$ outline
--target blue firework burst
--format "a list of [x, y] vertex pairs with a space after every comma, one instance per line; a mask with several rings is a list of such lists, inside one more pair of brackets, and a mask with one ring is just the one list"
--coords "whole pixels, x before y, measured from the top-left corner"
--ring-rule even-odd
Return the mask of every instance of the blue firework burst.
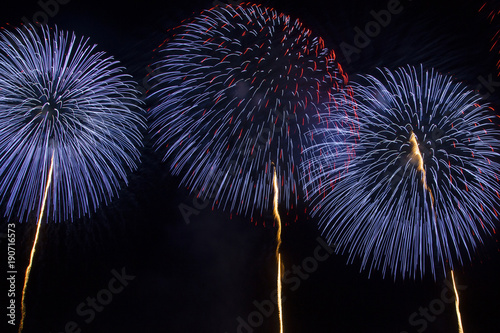
[[324, 102], [332, 101], [332, 95], [345, 80], [332, 52], [325, 47], [321, 38], [315, 36], [298, 21], [276, 11], [259, 5], [246, 4], [237, 6], [217, 6], [186, 22], [174, 31], [174, 35], [161, 49], [161, 60], [157, 63], [154, 92], [151, 97], [159, 102], [150, 112], [157, 148], [166, 148], [165, 159], [169, 159], [174, 174], [183, 174], [182, 183], [193, 190], [199, 190], [202, 196], [212, 196], [216, 205], [238, 213], [252, 214], [267, 209], [272, 198], [272, 169], [274, 163], [281, 187], [279, 201], [291, 209], [297, 200], [297, 167], [302, 147], [302, 130]]
[[0, 34], [0, 194], [7, 217], [15, 215], [21, 220], [26, 220], [32, 211], [39, 209], [52, 155], [54, 156], [54, 175], [47, 202], [48, 213], [54, 220], [59, 221], [82, 216], [96, 209], [102, 201], [107, 203], [118, 191], [121, 181], [127, 182], [127, 170], [135, 169], [139, 156], [138, 147], [143, 139], [139, 129], [144, 126], [135, 89], [117, 62], [103, 52], [97, 52], [94, 45], [90, 45], [87, 40], [79, 40], [72, 34], [43, 27], [39, 34], [33, 28], [4, 31]]
[[[396, 277], [398, 273], [414, 276], [424, 274], [426, 267], [430, 267], [434, 276], [438, 266], [462, 264], [465, 256], [469, 258], [485, 236], [494, 232], [499, 196], [498, 124], [493, 111], [472, 90], [433, 70], [429, 71], [408, 66], [394, 71], [380, 69], [381, 77], [363, 76], [352, 85], [354, 99], [347, 98], [339, 107], [339, 113], [323, 116], [324, 125], [313, 130], [314, 144], [305, 151], [305, 160], [301, 167], [304, 172], [304, 183], [316, 204], [314, 214], [320, 215], [320, 225], [327, 237], [352, 259], [359, 256], [362, 262], [362, 269], [381, 269], [384, 275], [389, 271]], [[340, 123], [350, 123], [350, 128]]]

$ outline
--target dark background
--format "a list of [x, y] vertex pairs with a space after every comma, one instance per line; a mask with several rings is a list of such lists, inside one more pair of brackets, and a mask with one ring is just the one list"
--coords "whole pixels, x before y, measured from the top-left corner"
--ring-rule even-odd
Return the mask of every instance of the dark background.
[[[268, 299], [275, 286], [276, 269], [274, 260], [275, 234], [271, 216], [266, 216], [256, 225], [246, 218], [206, 207], [185, 189], [177, 187], [179, 179], [169, 175], [168, 168], [146, 137], [140, 169], [130, 175], [130, 183], [110, 205], [101, 209], [90, 217], [72, 222], [44, 224], [28, 290], [25, 332], [64, 332], [68, 322], [74, 321], [82, 332], [194, 332], [220, 333], [279, 332], [276, 311], [255, 328], [238, 330], [238, 318], [258, 320], [256, 304]], [[293, 1], [275, 0], [261, 3], [301, 19], [306, 26], [325, 39], [326, 45], [334, 49], [346, 72], [352, 77], [359, 73], [373, 73], [376, 66], [395, 67], [408, 64], [434, 66], [444, 73], [450, 73], [485, 95], [498, 110], [498, 91], [489, 91], [480, 78], [496, 77], [495, 63], [499, 55], [489, 51], [491, 38], [498, 29], [498, 22], [489, 23], [479, 10], [482, 1], [402, 1], [403, 12], [392, 16], [390, 24], [365, 47], [347, 58], [340, 48], [342, 42], [354, 45], [355, 27], [362, 29], [373, 19], [369, 11], [386, 9], [389, 1]], [[446, 286], [443, 276], [425, 276], [423, 280], [412, 281], [382, 277], [380, 273], [359, 272], [359, 262], [346, 266], [346, 256], [332, 255], [298, 284], [285, 284], [284, 320], [286, 332], [372, 332], [416, 332], [423, 325], [411, 326], [408, 320], [412, 313], [436, 304]], [[50, 24], [86, 37], [124, 64], [143, 88], [154, 50], [164, 39], [167, 31], [195, 13], [214, 5], [213, 1], [166, 1], [144, 0], [132, 2], [71, 0], [66, 4], [60, 5]], [[471, 262], [456, 270], [458, 284], [468, 287], [461, 291], [461, 307], [465, 333], [498, 332], [500, 313], [500, 254], [497, 237], [487, 240]], [[286, 268], [291, 269], [313, 255], [320, 234], [314, 219], [308, 217], [305, 205], [301, 205], [284, 220], [290, 223], [284, 228], [282, 251]], [[107, 288], [115, 270], [121, 273], [122, 269], [135, 278], [87, 323], [76, 311], [78, 305]], [[1, 5], [0, 26], [18, 26], [24, 16], [29, 20], [42, 9], [36, 0], [25, 0]], [[18, 287], [19, 292], [33, 239], [35, 223], [16, 224]], [[444, 312], [429, 320], [425, 332], [457, 332], [454, 304], [447, 304]], [[184, 219], [180, 208], [192, 210], [188, 220]], [[1, 238], [1, 252], [6, 254], [6, 239]], [[8, 320], [2, 313], [2, 325]], [[1, 232], [5, 233], [6, 225], [2, 223]], [[6, 292], [0, 291], [2, 301]]]

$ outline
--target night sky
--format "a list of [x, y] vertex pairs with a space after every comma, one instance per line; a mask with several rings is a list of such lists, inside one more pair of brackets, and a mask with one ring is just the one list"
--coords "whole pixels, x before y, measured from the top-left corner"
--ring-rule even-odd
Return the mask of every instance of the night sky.
[[[89, 217], [71, 222], [43, 224], [27, 297], [27, 317], [24, 332], [97, 332], [242, 333], [279, 332], [276, 307], [270, 300], [275, 287], [275, 229], [271, 213], [262, 216], [257, 224], [246, 217], [211, 208], [211, 203], [200, 200], [179, 185], [180, 179], [170, 175], [160, 153], [154, 151], [146, 134], [141, 165], [129, 178], [130, 182], [108, 206], [104, 206]], [[423, 280], [411, 281], [384, 277], [378, 272], [359, 272], [359, 261], [346, 266], [347, 256], [332, 254], [323, 242], [315, 219], [308, 216], [309, 209], [303, 201], [291, 212], [281, 211], [284, 222], [282, 254], [287, 272], [284, 288], [284, 324], [286, 333], [325, 332], [354, 333], [457, 332], [454, 303], [450, 303], [449, 282], [442, 276], [433, 277], [428, 274]], [[359, 1], [317, 0], [303, 1], [267, 0], [260, 3], [300, 19], [332, 48], [350, 79], [359, 74], [374, 73], [377, 66], [393, 68], [407, 64], [433, 66], [443, 73], [449, 73], [487, 97], [496, 109], [500, 109], [500, 79], [496, 82], [498, 54], [489, 51], [491, 38], [500, 26], [491, 25], [479, 11], [482, 1], [468, 1], [401, 1], [398, 12], [380, 32], [362, 47], [355, 46], [356, 34], [374, 20], [373, 11], [385, 10], [392, 1]], [[148, 89], [145, 79], [155, 49], [168, 35], [168, 30], [193, 15], [220, 2], [203, 0], [173, 1], [144, 0], [131, 2], [84, 0], [66, 0], [66, 5], [49, 6], [49, 24], [85, 37], [121, 62], [138, 83], [141, 90]], [[465, 333], [492, 333], [500, 331], [500, 248], [498, 237], [487, 239], [471, 261], [456, 270]], [[35, 221], [16, 223], [17, 292], [20, 292], [35, 229]], [[25, 16], [29, 20], [43, 9], [36, 0], [23, 0], [0, 10], [0, 26], [18, 26]], [[2, 264], [6, 262], [6, 223], [2, 223], [0, 243]], [[92, 299], [98, 297], [107, 304], [91, 306]], [[346, 53], [346, 44], [356, 48]], [[6, 324], [8, 318], [3, 314], [2, 325]], [[2, 302], [4, 314], [7, 302]], [[6, 286], [1, 292], [3, 301]]]

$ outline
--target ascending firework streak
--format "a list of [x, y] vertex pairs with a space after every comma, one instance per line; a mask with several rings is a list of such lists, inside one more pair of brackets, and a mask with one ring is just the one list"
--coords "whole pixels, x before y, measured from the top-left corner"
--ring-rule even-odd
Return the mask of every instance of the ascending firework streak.
[[459, 297], [458, 292], [456, 287], [456, 283], [453, 270], [451, 270], [451, 276], [453, 283], [454, 292], [455, 296], [455, 304], [457, 316], [458, 323], [459, 329], [459, 333], [463, 333], [464, 332], [463, 329], [460, 311], [459, 308]]
[[19, 331], [23, 329], [25, 314], [25, 294], [43, 218], [59, 221], [81, 217], [95, 211], [102, 200], [106, 203], [119, 192], [120, 180], [127, 182], [126, 171], [135, 169], [139, 154], [137, 147], [141, 144], [142, 137], [140, 130], [144, 125], [140, 115], [136, 90], [113, 58], [106, 58], [104, 52], [94, 52], [95, 48], [83, 40], [77, 41], [74, 35], [43, 27], [40, 35], [30, 27], [9, 32], [5, 31], [0, 34], [0, 125], [0, 196], [7, 217], [27, 221], [31, 212], [39, 208], [36, 234], [26, 274], [22, 298], [22, 316]]
[[281, 222], [281, 218], [279, 214], [278, 205], [279, 189], [278, 184], [275, 167], [273, 170], [273, 184], [274, 190], [273, 211], [275, 219], [278, 223], [277, 241], [276, 254], [278, 272], [277, 277], [277, 299], [279, 315], [280, 329], [280, 333], [283, 333], [282, 303], [282, 266], [280, 250], [281, 242], [281, 231], [282, 227]]
[[[169, 160], [173, 174], [183, 174], [182, 183], [204, 198], [214, 197], [214, 206], [254, 217], [255, 213], [262, 215], [272, 205], [284, 204], [289, 210], [297, 203], [297, 164], [302, 148], [302, 136], [311, 119], [325, 102], [333, 102], [333, 94], [342, 86], [345, 79], [332, 51], [324, 47], [322, 39], [315, 36], [298, 21], [269, 8], [251, 4], [218, 6], [204, 12], [173, 30], [173, 35], [160, 49], [160, 60], [156, 64], [152, 97], [157, 106], [150, 111], [151, 127], [158, 149], [166, 149], [165, 160]], [[279, 184], [280, 191], [274, 191], [277, 200], [273, 200], [273, 188], [274, 183]]]
[[19, 333], [23, 331], [24, 321], [26, 314], [26, 306], [25, 302], [26, 292], [31, 271], [32, 266], [40, 231], [41, 223], [45, 210], [49, 189], [52, 181], [54, 161], [54, 153], [52, 153], [51, 161], [49, 171], [48, 178], [46, 184], [45, 189], [42, 200], [42, 206], [41, 206], [37, 223], [36, 231], [32, 249], [30, 254], [29, 263], [26, 270], [24, 283], [22, 292], [21, 307], [21, 317], [19, 329]]
[[[348, 252], [350, 262], [358, 255], [361, 259], [361, 269], [381, 269], [384, 277], [388, 269], [395, 277], [400, 273], [405, 278], [407, 274], [415, 278], [419, 271], [421, 277], [429, 266], [435, 277], [437, 264], [441, 263], [442, 271], [446, 274], [445, 262], [453, 269], [456, 262], [463, 265], [463, 255], [469, 259], [484, 236], [488, 236], [495, 232], [494, 220], [498, 217], [496, 202], [500, 197], [498, 140], [498, 121], [492, 109], [483, 103], [480, 97], [460, 83], [453, 82], [452, 78], [430, 71], [408, 67], [394, 71], [380, 70], [381, 80], [371, 76], [361, 77], [361, 83], [353, 83], [354, 99], [339, 105], [340, 112], [335, 115], [323, 115], [324, 125], [310, 132], [314, 135], [314, 145], [305, 151], [305, 160], [301, 167], [304, 172], [304, 183], [315, 204], [314, 214], [320, 215], [320, 224], [329, 241], [335, 243], [342, 253]], [[350, 128], [336, 126], [339, 122], [350, 120], [353, 124]]]

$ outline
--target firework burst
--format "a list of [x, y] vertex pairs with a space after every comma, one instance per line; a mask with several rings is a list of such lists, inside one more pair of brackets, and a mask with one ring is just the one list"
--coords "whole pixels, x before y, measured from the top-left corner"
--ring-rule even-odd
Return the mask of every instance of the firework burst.
[[135, 169], [139, 154], [137, 148], [143, 139], [139, 129], [145, 125], [139, 113], [137, 93], [117, 62], [103, 53], [95, 51], [96, 46], [89, 45], [87, 40], [77, 40], [75, 35], [43, 27], [40, 34], [32, 28], [1, 32], [0, 40], [0, 196], [9, 217], [15, 214], [22, 221], [27, 219], [30, 213], [40, 207], [53, 155], [53, 182], [47, 197], [47, 214], [57, 221], [80, 217], [95, 210], [102, 201], [107, 202], [118, 192], [121, 180], [127, 182], [127, 170]]
[[[316, 204], [314, 214], [320, 215], [320, 225], [330, 242], [334, 242], [342, 252], [349, 252], [349, 260], [360, 256], [362, 269], [381, 269], [384, 275], [388, 270], [396, 277], [399, 272], [404, 278], [407, 274], [413, 277], [424, 274], [426, 267], [430, 267], [434, 275], [440, 262], [444, 271], [446, 263], [451, 269], [457, 262], [462, 264], [465, 256], [469, 258], [484, 237], [494, 232], [499, 196], [498, 123], [492, 110], [474, 92], [433, 70], [427, 71], [409, 66], [395, 71], [380, 70], [381, 77], [365, 76], [353, 84], [354, 100], [346, 99], [339, 107], [339, 114], [323, 116], [323, 126], [313, 130], [315, 144], [305, 151], [305, 160], [302, 166], [305, 186]], [[351, 122], [351, 127], [342, 126], [341, 122]]]
[[157, 65], [152, 98], [159, 102], [150, 113], [157, 148], [166, 148], [165, 159], [169, 160], [174, 174], [183, 174], [182, 183], [190, 188], [199, 190], [201, 196], [214, 197], [215, 206], [239, 213], [253, 215], [255, 210], [261, 213], [273, 204], [273, 166], [274, 162], [280, 187], [279, 200], [288, 210], [297, 202], [297, 167], [302, 147], [303, 126], [307, 126], [311, 117], [319, 112], [319, 107], [325, 102], [331, 102], [333, 94], [345, 80], [332, 52], [323, 46], [323, 40], [315, 36], [297, 20], [260, 5], [245, 4], [237, 6], [218, 6], [204, 12], [174, 30], [174, 35], [161, 49], [161, 59]]

